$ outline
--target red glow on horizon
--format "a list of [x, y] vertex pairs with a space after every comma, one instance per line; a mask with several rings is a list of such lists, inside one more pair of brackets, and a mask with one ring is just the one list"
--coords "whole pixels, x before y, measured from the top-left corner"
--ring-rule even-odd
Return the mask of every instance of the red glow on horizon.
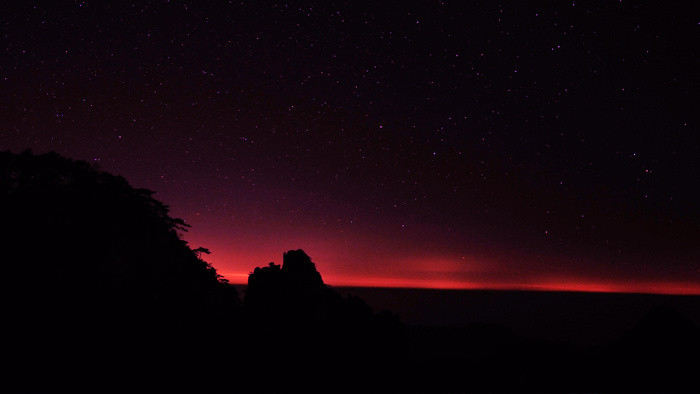
[[[430, 289], [445, 290], [491, 290], [514, 291], [573, 292], [618, 293], [652, 294], [667, 295], [700, 295], [700, 285], [674, 282], [653, 283], [649, 282], [637, 283], [613, 283], [576, 281], [555, 283], [551, 282], [523, 283], [485, 283], [463, 282], [451, 280], [438, 280], [403, 278], [385, 278], [353, 277], [330, 276], [323, 279], [327, 285], [338, 287], [361, 287], [394, 288]], [[224, 276], [233, 284], [247, 284], [248, 273], [228, 273]]]
[[[490, 255], [460, 252], [426, 253], [426, 250], [438, 250], [438, 248], [402, 248], [389, 242], [373, 244], [365, 239], [354, 243], [363, 247], [352, 246], [318, 236], [296, 234], [269, 240], [262, 238], [250, 239], [245, 248], [232, 248], [228, 242], [212, 237], [193, 244], [211, 245], [214, 254], [205, 257], [231, 284], [247, 284], [248, 276], [256, 267], [266, 266], [270, 262], [281, 263], [282, 251], [294, 249], [296, 245], [305, 245], [305, 250], [311, 257], [326, 284], [338, 287], [362, 287], [461, 290], [545, 291], [685, 295], [700, 295], [700, 283], [695, 283], [691, 280], [684, 281], [673, 278], [660, 278], [610, 270], [604, 264], [596, 265], [586, 261], [568, 259], [564, 257], [535, 257], [523, 255]], [[592, 274], [590, 267], [600, 267]]]

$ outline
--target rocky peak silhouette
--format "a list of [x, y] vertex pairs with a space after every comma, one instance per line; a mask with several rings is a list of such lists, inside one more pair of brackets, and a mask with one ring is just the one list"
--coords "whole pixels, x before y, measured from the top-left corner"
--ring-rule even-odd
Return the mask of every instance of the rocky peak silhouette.
[[[276, 371], [278, 380], [284, 383], [284, 387], [332, 387], [348, 371], [353, 371], [353, 380], [369, 382], [374, 373], [386, 374], [386, 365], [395, 365], [400, 360], [405, 339], [397, 316], [387, 312], [374, 315], [372, 308], [356, 297], [345, 298], [332, 288], [326, 285], [311, 259], [302, 249], [284, 252], [282, 265], [271, 263], [267, 266], [255, 268], [249, 277], [244, 299], [245, 323], [249, 330], [247, 336], [252, 350], [248, 353], [248, 359], [252, 365], [268, 365], [273, 354], [275, 362], [284, 367]], [[311, 370], [318, 372], [311, 377], [307, 372]]]
[[283, 254], [283, 262], [282, 267], [272, 262], [266, 267], [258, 267], [249, 275], [245, 301], [246, 307], [251, 314], [258, 317], [269, 316], [286, 319], [293, 315], [297, 317], [304, 316], [318, 316], [318, 312], [327, 301], [330, 290], [325, 286], [321, 276], [311, 259], [302, 249], [288, 251]]
[[311, 259], [301, 248], [297, 250], [291, 250], [283, 254], [283, 260], [282, 271], [292, 280], [299, 281], [306, 284], [320, 286], [324, 284], [321, 276]]
[[311, 259], [302, 249], [291, 250], [283, 254], [283, 264], [281, 266], [272, 262], [266, 267], [256, 267], [253, 272], [249, 275], [247, 295], [255, 295], [263, 292], [267, 293], [284, 291], [285, 292], [293, 292], [326, 289], [321, 276]]

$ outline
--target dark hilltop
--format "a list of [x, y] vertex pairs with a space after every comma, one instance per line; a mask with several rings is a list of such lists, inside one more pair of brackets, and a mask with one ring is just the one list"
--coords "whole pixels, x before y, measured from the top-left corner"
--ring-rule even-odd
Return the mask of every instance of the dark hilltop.
[[153, 197], [153, 191], [132, 188], [125, 179], [97, 170], [83, 162], [69, 160], [53, 153], [40, 155], [0, 152], [0, 200], [2, 267], [3, 356], [9, 363], [3, 368], [0, 389], [11, 391], [58, 391], [429, 392], [505, 391], [692, 392], [700, 390], [696, 376], [700, 347], [698, 326], [671, 306], [654, 308], [631, 330], [607, 344], [581, 346], [552, 339], [524, 337], [506, 326], [484, 323], [450, 328], [409, 324], [389, 310], [377, 312], [358, 296], [345, 295], [325, 283], [312, 260], [302, 249], [285, 252], [281, 266], [274, 263], [253, 269], [243, 296], [203, 259], [210, 251], [203, 247], [192, 248], [182, 237], [188, 227], [182, 219], [170, 217], [168, 207]]

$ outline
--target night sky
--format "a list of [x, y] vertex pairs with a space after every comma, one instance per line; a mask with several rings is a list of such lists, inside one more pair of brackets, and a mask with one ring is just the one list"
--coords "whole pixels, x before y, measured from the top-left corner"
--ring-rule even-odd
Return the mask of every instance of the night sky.
[[56, 152], [126, 178], [134, 186], [156, 190], [156, 197], [192, 226], [185, 240], [213, 251], [206, 259], [233, 283], [244, 283], [253, 267], [281, 261], [282, 251], [303, 248], [312, 258], [327, 283], [336, 285], [620, 291], [700, 294], [700, 153], [698, 107], [700, 9], [697, 2], [572, 1], [566, 2], [487, 1], [273, 2], [105, 2], [5, 1], [0, 16], [0, 150]]

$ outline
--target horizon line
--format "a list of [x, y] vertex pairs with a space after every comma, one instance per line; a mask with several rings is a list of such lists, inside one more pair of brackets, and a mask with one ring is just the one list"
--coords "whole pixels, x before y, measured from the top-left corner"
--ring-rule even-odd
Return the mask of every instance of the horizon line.
[[[354, 287], [400, 289], [449, 290], [480, 290], [503, 291], [558, 292], [596, 293], [619, 294], [662, 295], [681, 296], [700, 296], [700, 284], [692, 284], [675, 282], [643, 283], [624, 283], [612, 284], [589, 282], [564, 282], [554, 283], [550, 282], [507, 284], [482, 284], [443, 280], [402, 279], [394, 278], [374, 279], [370, 278], [353, 278], [355, 279], [324, 280], [325, 284], [331, 287]], [[223, 276], [233, 285], [240, 285], [247, 286], [247, 278], [249, 274], [230, 273]], [[246, 277], [244, 281], [231, 279], [231, 277], [241, 278]]]

